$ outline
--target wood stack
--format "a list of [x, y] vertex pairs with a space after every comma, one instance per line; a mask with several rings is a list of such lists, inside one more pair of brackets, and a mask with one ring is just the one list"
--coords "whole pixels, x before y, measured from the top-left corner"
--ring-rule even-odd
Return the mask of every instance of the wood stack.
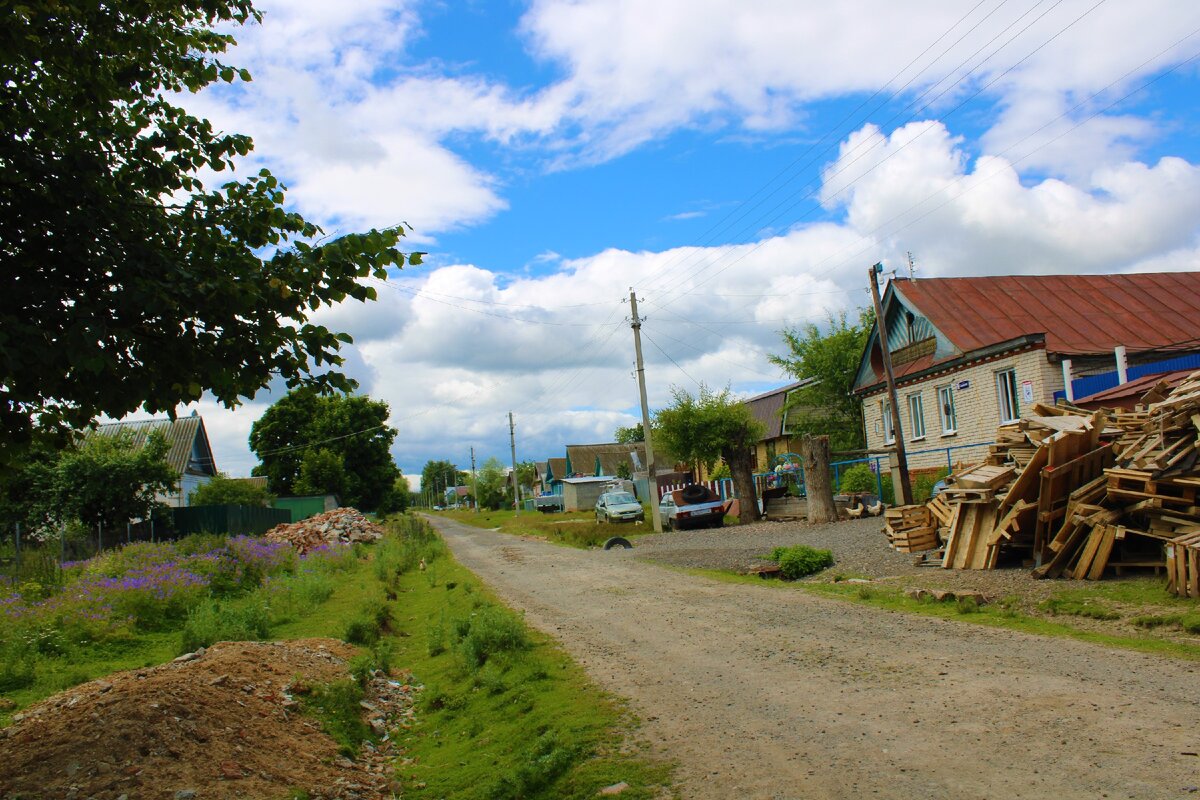
[[938, 523], [928, 507], [923, 505], [910, 505], [885, 509], [884, 515], [885, 525], [884, 530], [892, 547], [901, 552], [910, 553], [935, 549], [938, 545]]
[[[1198, 371], [1170, 393], [1162, 382], [1149, 391], [1133, 412], [1087, 411], [1069, 406], [1049, 407], [1035, 403], [1032, 414], [1015, 423], [1001, 427], [984, 463], [950, 476], [949, 488], [925, 506], [945, 545], [942, 567], [964, 569], [989, 569], [1016, 558], [1035, 567], [1034, 576], [1098, 579], [1107, 571], [1133, 567], [1167, 568], [1171, 590], [1182, 596], [1200, 596], [1200, 375]], [[898, 530], [889, 529], [889, 540], [893, 540]]]

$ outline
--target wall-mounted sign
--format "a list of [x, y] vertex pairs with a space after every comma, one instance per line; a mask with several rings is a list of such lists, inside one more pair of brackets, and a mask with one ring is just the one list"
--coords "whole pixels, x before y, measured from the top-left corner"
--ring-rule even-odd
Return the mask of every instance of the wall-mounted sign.
[[1021, 382], [1022, 401], [1025, 403], [1030, 404], [1034, 403], [1034, 393], [1033, 382], [1029, 380], [1026, 380]]
[[956, 387], [958, 391], [962, 391], [966, 390], [970, 388], [970, 380], [963, 380], [958, 382]]

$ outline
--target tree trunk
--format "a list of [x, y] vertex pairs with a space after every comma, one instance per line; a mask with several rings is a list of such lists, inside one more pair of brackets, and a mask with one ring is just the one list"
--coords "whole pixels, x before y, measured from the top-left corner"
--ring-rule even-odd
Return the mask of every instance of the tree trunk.
[[753, 449], [748, 447], [727, 448], [722, 454], [730, 469], [735, 491], [739, 500], [739, 524], [749, 524], [760, 520], [757, 493], [753, 477], [754, 455]]
[[830, 444], [828, 436], [819, 436], [805, 435], [801, 443], [801, 453], [803, 464], [809, 522], [823, 523], [836, 521], [838, 517], [834, 502], [830, 476]]

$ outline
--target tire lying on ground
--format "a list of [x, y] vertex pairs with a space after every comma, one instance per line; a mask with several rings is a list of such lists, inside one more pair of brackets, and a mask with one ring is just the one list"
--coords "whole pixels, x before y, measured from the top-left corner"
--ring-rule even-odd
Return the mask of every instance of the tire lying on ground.
[[619, 537], [610, 537], [604, 544], [603, 549], [607, 551], [616, 547], [620, 547], [624, 549], [632, 549], [632, 545], [626, 538], [617, 536]]

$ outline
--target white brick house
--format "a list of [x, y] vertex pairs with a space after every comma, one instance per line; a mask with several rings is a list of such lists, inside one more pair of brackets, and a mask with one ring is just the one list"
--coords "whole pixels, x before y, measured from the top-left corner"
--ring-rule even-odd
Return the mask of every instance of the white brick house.
[[[946, 466], [949, 458], [956, 463], [977, 461], [986, 450], [981, 445], [993, 441], [997, 425], [1016, 418], [1035, 402], [1054, 404], [1056, 392], [1064, 391], [1063, 359], [1071, 359], [1074, 374], [1114, 369], [1114, 347], [1126, 346], [1130, 365], [1163, 357], [1163, 353], [1200, 352], [1200, 273], [1150, 273], [1123, 275], [1014, 276], [963, 278], [895, 279], [887, 287], [882, 302], [886, 336], [896, 377], [902, 431], [911, 471]], [[894, 442], [878, 340], [879, 324], [871, 330], [856, 378], [854, 393], [861, 397], [868, 449], [884, 449]]]

